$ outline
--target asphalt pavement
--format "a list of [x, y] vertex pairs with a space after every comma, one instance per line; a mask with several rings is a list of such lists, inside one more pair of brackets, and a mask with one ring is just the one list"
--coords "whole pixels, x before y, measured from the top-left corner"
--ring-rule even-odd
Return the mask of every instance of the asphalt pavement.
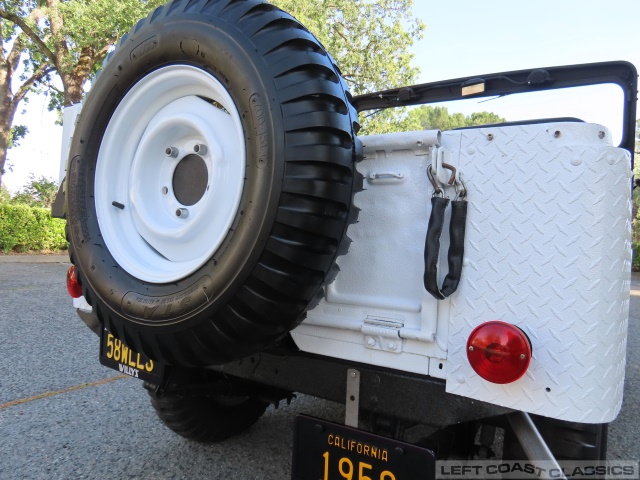
[[301, 396], [289, 406], [270, 407], [258, 423], [246, 432], [220, 444], [204, 445], [179, 437], [160, 423], [139, 380], [124, 376], [98, 364], [99, 340], [76, 315], [67, 292], [65, 278], [69, 263], [33, 263], [52, 259], [30, 256], [32, 262], [0, 263], [0, 479], [175, 479], [276, 480], [290, 478], [293, 419], [297, 413], [305, 413], [335, 421], [344, 419], [344, 408], [334, 403]]
[[[66, 290], [65, 275], [69, 265], [63, 256], [53, 263], [41, 263], [33, 256], [30, 261], [14, 262], [0, 261], [0, 479], [122, 479], [245, 479], [276, 480], [290, 478], [293, 419], [298, 412], [340, 422], [344, 417], [343, 406], [302, 395], [289, 406], [270, 407], [260, 421], [246, 432], [220, 444], [204, 445], [181, 438], [164, 427], [157, 418], [139, 381], [101, 366], [97, 360], [99, 340], [77, 317]], [[623, 409], [609, 429], [609, 459], [639, 460], [640, 454], [640, 277], [634, 277], [629, 328], [627, 376]]]

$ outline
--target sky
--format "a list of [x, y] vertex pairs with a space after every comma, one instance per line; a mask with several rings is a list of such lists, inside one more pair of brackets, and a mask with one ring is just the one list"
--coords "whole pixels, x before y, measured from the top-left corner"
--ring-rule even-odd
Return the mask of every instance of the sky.
[[[640, 68], [640, 0], [537, 0], [533, 1], [513, 0], [436, 0], [415, 0], [413, 12], [427, 25], [423, 39], [414, 46], [414, 64], [422, 69], [417, 83], [515, 70], [625, 59]], [[545, 118], [557, 116], [576, 116], [585, 120], [603, 124], [611, 129], [615, 140], [620, 138], [621, 95], [616, 87], [588, 91], [575, 95], [559, 94], [546, 100], [536, 97], [517, 100], [519, 96], [482, 102], [468, 101], [447, 105], [450, 112], [459, 111], [466, 114], [481, 110], [495, 112], [511, 121], [529, 117]], [[62, 128], [54, 125], [56, 115], [47, 111], [45, 98], [33, 97], [28, 104], [21, 104], [27, 114], [16, 116], [16, 123], [28, 125], [29, 133], [20, 146], [9, 151], [9, 161], [14, 167], [3, 176], [3, 183], [14, 192], [28, 182], [30, 173], [58, 179]]]

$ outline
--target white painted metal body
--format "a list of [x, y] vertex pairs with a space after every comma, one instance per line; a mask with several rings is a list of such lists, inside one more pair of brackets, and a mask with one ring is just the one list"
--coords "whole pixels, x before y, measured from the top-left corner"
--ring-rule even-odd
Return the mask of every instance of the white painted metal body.
[[[358, 223], [349, 227], [348, 235], [353, 239], [349, 253], [338, 260], [340, 271], [334, 282], [325, 289], [325, 296], [292, 334], [298, 346], [304, 351], [446, 379], [447, 392], [563, 420], [591, 423], [611, 422], [616, 416], [622, 403], [630, 282], [630, 162], [628, 152], [612, 147], [609, 131], [598, 125], [570, 122], [481, 128], [447, 132], [427, 131], [364, 137], [365, 159], [357, 167], [365, 177], [365, 190], [355, 195], [355, 203], [361, 210]], [[424, 248], [432, 190], [425, 169], [446, 151], [446, 159], [462, 172], [467, 185], [469, 207], [462, 279], [458, 290], [445, 301], [437, 301], [423, 288]], [[534, 354], [529, 370], [519, 381], [501, 386], [479, 378], [466, 359], [466, 341], [474, 327], [489, 320], [502, 320], [521, 327], [531, 339]], [[445, 231], [442, 248], [440, 274], [446, 274], [446, 250], [448, 243]]]
[[66, 175], [66, 168], [69, 155], [70, 147], [78, 116], [80, 114], [82, 107], [82, 103], [78, 103], [64, 108], [63, 113], [63, 131], [61, 149], [61, 156], [58, 181], [61, 185]]

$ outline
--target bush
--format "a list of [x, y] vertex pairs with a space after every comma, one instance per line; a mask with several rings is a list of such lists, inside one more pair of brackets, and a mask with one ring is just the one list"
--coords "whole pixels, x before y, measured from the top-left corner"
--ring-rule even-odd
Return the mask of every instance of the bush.
[[31, 207], [24, 205], [0, 204], [0, 249], [5, 253], [14, 251], [18, 252], [67, 249], [68, 245], [65, 238], [65, 221], [60, 219], [52, 219], [49, 209]]
[[633, 247], [632, 245], [633, 250], [632, 267], [632, 271], [635, 272], [640, 272], [640, 243], [633, 243]]

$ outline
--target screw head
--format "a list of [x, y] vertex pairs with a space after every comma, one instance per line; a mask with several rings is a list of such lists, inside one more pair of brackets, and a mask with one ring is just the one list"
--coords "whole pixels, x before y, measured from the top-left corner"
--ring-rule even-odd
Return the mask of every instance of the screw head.
[[606, 135], [604, 131], [599, 131], [598, 136], [600, 139], [604, 139]]
[[469, 346], [468, 349], [470, 351], [474, 351], [474, 347], [473, 346]]
[[397, 346], [394, 342], [390, 342], [388, 345], [388, 348], [391, 350], [396, 350]]
[[490, 141], [492, 141], [494, 139], [494, 135], [490, 133], [490, 134], [487, 135], [487, 139]]
[[350, 375], [353, 379], [354, 378], [357, 376], [356, 372], [351, 372]]
[[521, 354], [520, 357], [522, 360], [526, 359], [526, 355], [525, 354]]
[[367, 340], [367, 345], [370, 346], [374, 346], [376, 343], [375, 339], [370, 337]]

